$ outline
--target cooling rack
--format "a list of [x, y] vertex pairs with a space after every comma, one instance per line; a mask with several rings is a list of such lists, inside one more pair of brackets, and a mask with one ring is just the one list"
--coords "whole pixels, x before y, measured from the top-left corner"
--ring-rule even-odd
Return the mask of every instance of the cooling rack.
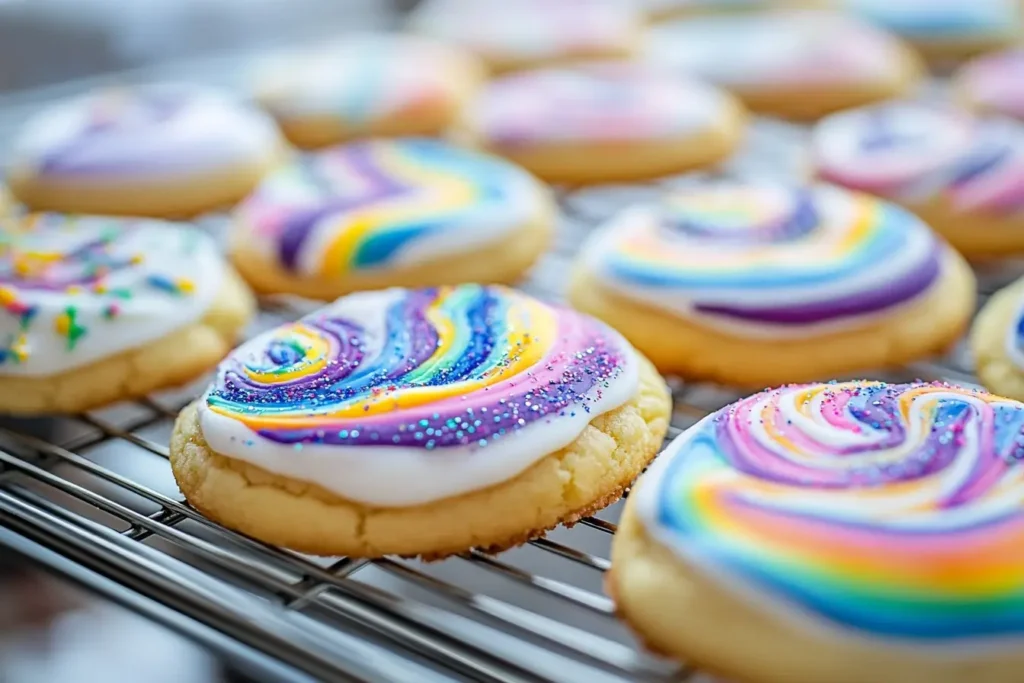
[[[389, 557], [373, 561], [303, 556], [256, 542], [206, 520], [183, 501], [170, 473], [167, 443], [176, 412], [202, 391], [205, 379], [188, 387], [71, 418], [0, 421], [0, 540], [16, 546], [26, 539], [43, 550], [36, 557], [94, 589], [240, 660], [261, 659], [261, 676], [276, 679], [396, 681], [464, 680], [513, 682], [570, 681], [697, 681], [697, 673], [643, 652], [615, 617], [613, 605], [600, 588], [621, 502], [594, 516], [499, 556], [473, 551], [432, 565]], [[573, 256], [589, 230], [629, 203], [649, 199], [677, 184], [703, 182], [708, 175], [692, 175], [646, 184], [556, 191], [564, 215], [556, 242], [530, 274], [522, 289], [548, 300], [560, 300]], [[756, 122], [746, 150], [715, 175], [793, 177], [800, 173], [801, 128], [761, 119]], [[675, 402], [668, 439], [740, 395], [721, 387], [670, 380]], [[941, 379], [973, 385], [968, 356], [962, 345], [947, 357], [881, 375], [889, 380]], [[312, 308], [309, 302], [280, 298], [261, 301], [261, 313], [250, 334], [298, 317]], [[1022, 272], [1017, 264], [979, 269], [981, 300]], [[224, 219], [212, 216], [202, 227], [221, 233]], [[6, 132], [19, 116], [0, 117], [0, 135]]]

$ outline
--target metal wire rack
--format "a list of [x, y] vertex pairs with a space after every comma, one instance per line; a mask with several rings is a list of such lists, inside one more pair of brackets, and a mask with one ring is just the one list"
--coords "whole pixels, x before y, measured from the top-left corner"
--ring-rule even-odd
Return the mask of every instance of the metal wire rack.
[[[693, 681], [693, 670], [643, 653], [614, 615], [614, 605], [600, 590], [620, 504], [498, 557], [475, 550], [436, 564], [388, 558], [374, 561], [307, 557], [260, 543], [211, 523], [184, 502], [169, 471], [167, 441], [176, 412], [201, 391], [205, 378], [190, 387], [72, 418], [0, 421], [0, 525], [120, 585], [129, 595], [142, 596], [212, 628], [206, 633], [220, 633], [287, 666], [276, 674], [324, 680], [412, 681], [457, 680], [517, 682], [550, 681]], [[674, 184], [701, 180], [692, 176], [653, 184], [558, 192], [564, 218], [556, 245], [534, 270], [522, 288], [546, 299], [560, 299], [569, 264], [585, 232], [624, 205], [657, 193]], [[756, 125], [752, 152], [722, 172], [730, 175], [775, 174], [790, 161], [800, 129], [766, 121]], [[674, 409], [669, 438], [740, 395], [720, 387], [673, 382]], [[917, 378], [973, 383], [967, 354], [961, 348], [943, 360], [919, 364], [886, 378]], [[265, 301], [252, 334], [304, 313], [308, 304], [282, 299]], [[981, 272], [982, 299], [1020, 272], [1014, 265]]]

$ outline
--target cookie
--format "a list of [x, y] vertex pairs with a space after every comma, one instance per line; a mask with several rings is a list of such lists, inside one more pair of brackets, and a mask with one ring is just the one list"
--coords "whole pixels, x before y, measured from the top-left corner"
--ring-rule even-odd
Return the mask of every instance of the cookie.
[[382, 34], [368, 34], [350, 37], [334, 43], [270, 59], [259, 67], [253, 77], [255, 97], [275, 118], [287, 138], [301, 148], [318, 148], [360, 137], [385, 136], [442, 135], [455, 121], [471, 94], [483, 79], [483, 67], [475, 58], [453, 47], [410, 36]]
[[629, 499], [612, 546], [612, 568], [607, 581], [621, 615], [650, 647], [726, 676], [751, 683], [857, 683], [894, 680], [902, 683], [1015, 682], [1024, 660], [1018, 645], [1024, 626], [1024, 565], [1019, 550], [1024, 540], [1024, 485], [1020, 461], [1024, 456], [1024, 404], [951, 384], [892, 384], [858, 381], [794, 386], [765, 391], [723, 408], [679, 436], [640, 480]]
[[1024, 399], [1024, 279], [1020, 279], [991, 296], [977, 315], [971, 330], [970, 345], [974, 360], [976, 373], [985, 387], [994, 393], [1019, 400]]
[[618, 334], [595, 320], [500, 286], [464, 285], [450, 288], [364, 292], [344, 297], [295, 323], [282, 326], [243, 345], [223, 363], [209, 392], [179, 416], [171, 443], [171, 464], [180, 488], [191, 504], [215, 521], [262, 540], [311, 554], [374, 557], [389, 554], [435, 558], [479, 547], [496, 550], [514, 546], [613, 502], [655, 455], [666, 432], [671, 399], [661, 377]]
[[1010, 45], [1020, 39], [1023, 17], [1021, 0], [843, 0], [846, 8], [872, 22], [886, 28], [911, 41], [915, 48], [933, 59], [961, 58]]
[[975, 299], [975, 279], [967, 263], [913, 215], [885, 201], [827, 186], [790, 187], [768, 184], [721, 183], [675, 190], [657, 204], [632, 206], [600, 228], [584, 245], [571, 277], [570, 303], [616, 327], [663, 372], [735, 385], [756, 387], [832, 376], [904, 363], [945, 349], [957, 340], [971, 318]]
[[13, 195], [32, 209], [99, 214], [163, 217], [186, 217], [233, 204], [250, 192], [265, 172], [280, 161], [285, 146], [273, 121], [261, 112], [246, 108], [217, 91], [190, 85], [159, 84], [97, 91], [48, 107], [29, 119], [13, 143], [8, 180]]
[[651, 18], [658, 20], [695, 14], [726, 12], [759, 12], [782, 8], [810, 8], [829, 5], [831, 0], [643, 0], [642, 4]]
[[408, 25], [412, 31], [461, 46], [480, 56], [494, 72], [499, 72], [551, 64], [598, 59], [628, 58], [635, 54], [643, 34], [643, 19], [638, 9], [617, 0], [519, 0], [512, 2], [501, 0], [427, 0], [412, 12]]
[[649, 63], [719, 85], [733, 92], [756, 112], [797, 119], [812, 119], [834, 111], [893, 97], [906, 92], [922, 75], [922, 66], [912, 51], [893, 36], [847, 16], [821, 11], [782, 11], [762, 14], [748, 13], [687, 18], [655, 26], [650, 30], [643, 57]]
[[557, 67], [514, 73], [489, 83], [467, 109], [462, 131], [466, 138], [482, 148], [508, 158], [546, 180], [572, 184], [643, 179], [675, 173], [719, 161], [730, 154], [740, 142], [745, 122], [744, 109], [734, 98], [710, 86], [688, 81], [638, 65], [625, 63], [604, 63], [573, 67]]
[[971, 258], [999, 257], [1024, 250], [1024, 124], [1010, 120], [971, 117], [967, 112], [924, 104], [898, 102], [839, 113], [820, 121], [813, 134], [813, 156], [818, 176], [837, 184], [889, 198], [913, 210], [963, 254]]
[[0, 233], [0, 413], [17, 414], [77, 413], [191, 381], [217, 364], [225, 356], [255, 311], [254, 298], [236, 274], [225, 264], [213, 239], [191, 226], [148, 220], [33, 214], [18, 225], [18, 230]]
[[499, 159], [429, 139], [407, 138], [355, 142], [302, 157], [271, 174], [237, 209], [230, 244], [230, 257], [239, 271], [258, 292], [294, 294], [328, 300], [348, 292], [392, 286], [421, 286], [475, 282], [513, 283], [535, 261], [550, 241], [556, 210], [549, 191], [525, 171]]
[[954, 78], [954, 87], [962, 104], [978, 113], [1010, 116], [1024, 121], [1024, 49], [1010, 49], [977, 58], [963, 67]]

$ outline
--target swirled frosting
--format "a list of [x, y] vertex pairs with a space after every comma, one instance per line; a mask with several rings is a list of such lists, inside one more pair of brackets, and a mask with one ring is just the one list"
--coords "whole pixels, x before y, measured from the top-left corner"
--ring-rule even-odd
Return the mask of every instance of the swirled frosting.
[[725, 183], [674, 191], [656, 205], [630, 208], [598, 231], [583, 247], [582, 264], [603, 287], [640, 302], [686, 318], [752, 336], [802, 335], [815, 326], [838, 327], [862, 323], [867, 317], [891, 312], [926, 291], [939, 277], [943, 248], [921, 221], [896, 205], [828, 186], [793, 188], [775, 185]]
[[754, 395], [722, 409], [678, 437], [643, 478], [636, 494], [636, 508], [648, 534], [692, 565], [703, 576], [809, 628], [829, 625], [871, 636], [930, 644], [1021, 635], [1024, 631], [1024, 468], [1024, 404], [984, 393], [941, 383], [890, 385], [875, 381], [791, 386]]
[[398, 506], [418, 504], [483, 488], [512, 478], [538, 460], [572, 442], [595, 416], [625, 404], [638, 390], [638, 366], [633, 349], [615, 331], [577, 312], [551, 306], [508, 288], [464, 285], [456, 287], [416, 290], [394, 289], [349, 295], [295, 323], [271, 331], [238, 348], [223, 364], [200, 409], [200, 427], [212, 450], [291, 478], [315, 483], [347, 499], [373, 505]]
[[846, 6], [872, 22], [911, 39], [953, 40], [960, 39], [1012, 36], [1018, 32], [1022, 18], [1020, 2], [1015, 0], [844, 0]]
[[945, 196], [955, 208], [967, 211], [975, 210], [993, 213], [1012, 213], [1024, 209], [1024, 125], [1011, 120], [974, 118], [965, 113], [913, 103], [889, 103], [835, 114], [821, 121], [814, 131], [814, 149], [819, 176], [834, 183], [901, 201], [921, 203]]
[[201, 318], [215, 298], [223, 279], [224, 264], [213, 239], [193, 227], [156, 221], [90, 217], [71, 217], [61, 214], [33, 214], [0, 232], [0, 376], [49, 376], [92, 363], [158, 339]]
[[541, 185], [524, 171], [502, 160], [428, 139], [406, 139], [361, 141], [305, 156], [273, 173], [237, 208], [238, 224], [245, 240], [293, 273], [310, 276], [336, 276], [354, 270], [392, 267], [431, 261], [500, 241], [543, 210], [545, 199]]
[[980, 57], [967, 65], [961, 73], [958, 80], [963, 94], [971, 105], [984, 111], [1008, 115], [1020, 119], [1024, 119], [1024, 49], [1017, 48]]
[[29, 120], [15, 141], [11, 156], [12, 165], [44, 176], [92, 182], [114, 178], [130, 180], [217, 171], [267, 162], [281, 150], [281, 140], [273, 120], [258, 111], [245, 108], [217, 91], [191, 85], [158, 84], [137, 87], [100, 90], [45, 109]]
[[645, 140], [702, 133], [718, 126], [727, 115], [729, 99], [714, 88], [627, 63], [604, 63], [573, 68], [551, 68], [518, 73], [491, 82], [478, 97], [467, 116], [469, 123], [489, 144], [507, 147], [525, 146], [535, 142]]

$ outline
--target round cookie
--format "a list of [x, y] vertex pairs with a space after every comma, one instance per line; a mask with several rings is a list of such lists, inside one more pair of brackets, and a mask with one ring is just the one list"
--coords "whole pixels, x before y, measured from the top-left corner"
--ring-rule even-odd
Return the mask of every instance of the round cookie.
[[656, 20], [660, 20], [688, 15], [721, 12], [758, 12], [783, 8], [811, 8], [831, 4], [831, 0], [643, 0], [643, 5], [647, 10], [648, 16]]
[[826, 186], [795, 188], [769, 184], [722, 183], [676, 190], [657, 204], [635, 206], [622, 212], [592, 235], [584, 245], [570, 282], [570, 303], [617, 328], [664, 373], [743, 386], [761, 386], [833, 376], [905, 363], [952, 346], [971, 319], [975, 297], [974, 276], [965, 262], [910, 212], [874, 198]]
[[479, 547], [498, 550], [517, 545], [561, 523], [570, 523], [614, 501], [656, 454], [667, 429], [670, 399], [662, 378], [618, 334], [595, 320], [500, 286], [464, 285], [450, 288], [364, 292], [344, 297], [295, 323], [282, 326], [243, 345], [223, 363], [209, 392], [179, 416], [171, 443], [171, 468], [187, 500], [211, 519], [259, 539], [307, 553], [369, 558], [390, 554], [435, 558]]
[[480, 56], [496, 72], [583, 60], [627, 58], [634, 55], [642, 38], [643, 24], [639, 9], [616, 0], [462, 0], [426, 0], [410, 15], [409, 26], [413, 31], [461, 46]]
[[844, 0], [845, 6], [871, 22], [888, 29], [910, 41], [920, 51], [930, 58], [961, 58], [1009, 45], [1020, 39], [1023, 18], [1021, 0]]
[[549, 244], [556, 212], [549, 190], [524, 171], [503, 160], [428, 139], [363, 140], [302, 157], [272, 174], [238, 207], [230, 240], [230, 257], [240, 272], [258, 292], [295, 294], [329, 300], [348, 292], [394, 286], [422, 286], [476, 282], [514, 282]]
[[977, 58], [963, 67], [955, 78], [955, 88], [961, 102], [967, 107], [979, 113], [1004, 115], [1024, 120], [1024, 49], [1011, 49]]
[[28, 121], [15, 139], [9, 158], [9, 181], [11, 192], [31, 209], [97, 214], [166, 217], [190, 216], [231, 205], [249, 193], [266, 171], [281, 160], [285, 144], [272, 120], [262, 112], [244, 107], [217, 91], [190, 85], [158, 84], [96, 91], [42, 110]]
[[514, 73], [487, 84], [467, 110], [461, 131], [474, 144], [510, 159], [545, 180], [570, 184], [635, 180], [665, 175], [716, 162], [729, 155], [739, 145], [745, 123], [744, 109], [734, 98], [708, 85], [687, 81], [631, 63], [601, 63], [572, 68], [560, 67]]
[[922, 76], [922, 67], [913, 52], [893, 36], [844, 15], [817, 11], [783, 11], [768, 13], [740, 13], [682, 19], [652, 27], [643, 54], [647, 62], [730, 89], [756, 112], [798, 119], [811, 119], [835, 111], [897, 96], [908, 90]]
[[612, 569], [606, 581], [621, 614], [651, 648], [726, 676], [751, 683], [860, 683], [885, 680], [903, 683], [1016, 682], [1024, 661], [1020, 647], [1024, 624], [1024, 566], [1019, 549], [1024, 541], [1024, 404], [985, 393], [941, 383], [892, 385], [859, 381], [783, 387], [748, 397], [709, 416], [677, 438], [639, 481], [628, 501], [612, 546]]
[[272, 59], [261, 65], [253, 76], [255, 97], [276, 119], [287, 138], [298, 147], [316, 148], [343, 142], [356, 137], [428, 135], [441, 135], [454, 123], [463, 107], [484, 76], [482, 65], [469, 55], [455, 48], [410, 36], [382, 34], [351, 36], [342, 41]]
[[255, 311], [253, 295], [223, 260], [213, 239], [191, 226], [148, 220], [67, 216], [59, 214], [32, 214], [16, 225], [17, 230], [0, 232], [0, 414], [76, 413], [185, 383], [214, 367], [226, 355]]
[[833, 183], [874, 194], [899, 202], [919, 215], [967, 257], [997, 257], [1024, 250], [1024, 124], [1006, 119], [975, 118], [965, 112], [918, 103], [894, 102], [836, 114], [821, 121], [813, 133], [813, 154], [818, 176]]
[[986, 388], [994, 393], [1019, 400], [1024, 399], [1024, 277], [993, 295], [979, 312], [973, 324], [970, 336], [970, 345], [977, 375]]

